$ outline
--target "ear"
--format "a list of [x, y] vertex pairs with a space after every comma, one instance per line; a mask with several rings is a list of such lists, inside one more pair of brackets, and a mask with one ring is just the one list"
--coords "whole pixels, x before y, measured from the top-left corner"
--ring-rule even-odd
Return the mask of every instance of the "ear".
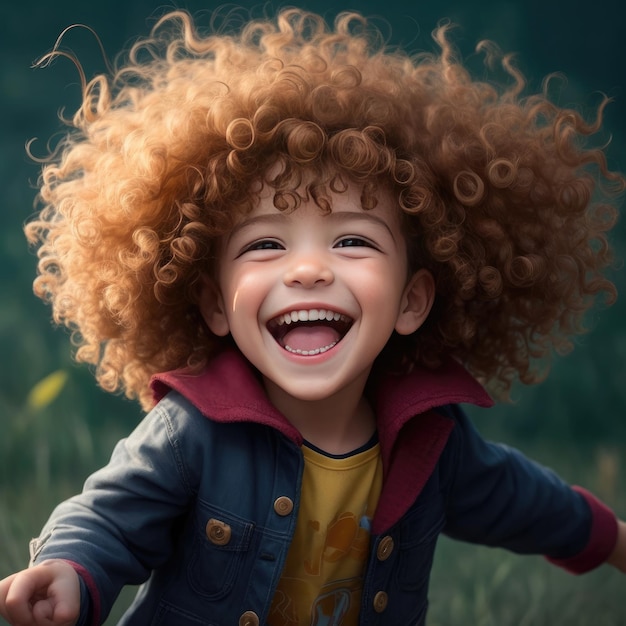
[[409, 335], [416, 331], [424, 322], [428, 316], [433, 305], [435, 294], [435, 282], [431, 273], [427, 270], [421, 269], [411, 277], [406, 286], [402, 298], [400, 311], [396, 322], [395, 329], [400, 335]]
[[219, 289], [215, 283], [211, 278], [204, 276], [202, 282], [198, 305], [202, 316], [209, 329], [217, 336], [226, 336], [230, 332], [228, 320], [225, 310], [223, 298]]

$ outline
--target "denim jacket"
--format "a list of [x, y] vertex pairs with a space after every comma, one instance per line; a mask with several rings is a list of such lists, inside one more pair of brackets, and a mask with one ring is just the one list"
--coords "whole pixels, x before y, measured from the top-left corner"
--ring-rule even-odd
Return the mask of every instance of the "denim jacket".
[[[83, 492], [58, 506], [38, 538], [31, 543], [32, 564], [53, 558], [69, 560], [81, 577], [81, 624], [102, 624], [123, 585], [142, 584], [135, 600], [119, 624], [185, 626], [254, 626], [265, 623], [296, 525], [303, 465], [300, 433], [270, 404], [249, 365], [236, 352], [224, 352], [199, 376], [176, 372], [157, 376], [153, 382], [157, 404], [130, 436], [117, 444], [109, 464], [87, 479]], [[617, 523], [614, 514], [588, 492], [567, 486], [549, 470], [533, 463], [514, 450], [482, 440], [457, 403], [491, 404], [486, 392], [459, 366], [451, 363], [436, 372], [417, 371], [406, 377], [389, 377], [368, 391], [377, 415], [385, 482], [371, 528], [370, 553], [363, 583], [360, 625], [424, 625], [428, 582], [437, 538], [442, 532], [456, 538], [525, 553], [538, 553], [578, 574], [606, 561], [616, 541]]]

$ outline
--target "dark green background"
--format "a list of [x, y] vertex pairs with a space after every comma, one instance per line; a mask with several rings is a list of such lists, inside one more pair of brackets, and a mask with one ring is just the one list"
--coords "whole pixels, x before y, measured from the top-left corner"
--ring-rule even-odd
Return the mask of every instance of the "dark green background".
[[[0, 228], [0, 414], [3, 426], [20, 418], [27, 393], [36, 382], [55, 369], [68, 368], [71, 381], [51, 409], [49, 420], [71, 410], [97, 430], [114, 422], [128, 428], [139, 418], [138, 405], [99, 392], [86, 368], [72, 365], [66, 332], [51, 328], [48, 309], [30, 294], [36, 258], [27, 250], [21, 228], [31, 213], [38, 168], [25, 156], [25, 142], [35, 137], [34, 153], [44, 154], [47, 140], [60, 129], [56, 113], [63, 107], [72, 112], [79, 94], [77, 75], [71, 63], [61, 60], [48, 69], [30, 69], [33, 61], [51, 48], [60, 32], [71, 23], [83, 23], [93, 28], [99, 35], [109, 57], [113, 57], [135, 37], [146, 34], [152, 22], [169, 6], [146, 0], [72, 1], [28, 1], [4, 6], [0, 20], [0, 95], [2, 128], [0, 134], [0, 179], [2, 224]], [[536, 0], [448, 2], [348, 1], [340, 5], [334, 2], [304, 2], [299, 5], [333, 17], [339, 10], [354, 9], [376, 18], [376, 23], [396, 42], [413, 51], [433, 48], [430, 32], [443, 17], [460, 25], [454, 37], [461, 51], [479, 74], [485, 70], [472, 56], [475, 43], [484, 38], [495, 40], [505, 51], [515, 52], [532, 90], [538, 90], [546, 73], [559, 72], [568, 77], [554, 96], [560, 105], [573, 105], [590, 116], [602, 92], [616, 99], [607, 111], [605, 139], [613, 135], [608, 154], [611, 167], [626, 171], [626, 62], [624, 21], [626, 10], [618, 0], [600, 0], [596, 2], [540, 2]], [[519, 441], [539, 438], [545, 441], [618, 444], [626, 439], [626, 292], [613, 308], [596, 312], [589, 318], [594, 331], [579, 340], [574, 354], [558, 361], [548, 382], [535, 388], [515, 391], [516, 403], [476, 417], [488, 431]], [[104, 69], [95, 41], [86, 31], [74, 30], [65, 41], [83, 61], [89, 74]], [[204, 13], [203, 24], [208, 24], [208, 13], [219, 5], [188, 0], [177, 6]], [[620, 259], [626, 249], [626, 230], [623, 219], [612, 237]], [[258, 16], [264, 9], [271, 13], [283, 4], [245, 4]], [[613, 274], [622, 292], [626, 291], [626, 272], [623, 268]]]

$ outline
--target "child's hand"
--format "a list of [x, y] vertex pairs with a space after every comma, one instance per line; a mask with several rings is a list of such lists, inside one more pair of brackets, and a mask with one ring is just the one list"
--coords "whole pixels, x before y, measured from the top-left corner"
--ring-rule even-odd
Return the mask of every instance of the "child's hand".
[[72, 566], [60, 560], [50, 560], [12, 575], [0, 581], [0, 614], [13, 626], [70, 626], [76, 623], [80, 613], [80, 585], [78, 575]]
[[626, 574], [626, 522], [622, 521], [618, 521], [618, 537], [616, 545], [612, 553], [607, 562]]

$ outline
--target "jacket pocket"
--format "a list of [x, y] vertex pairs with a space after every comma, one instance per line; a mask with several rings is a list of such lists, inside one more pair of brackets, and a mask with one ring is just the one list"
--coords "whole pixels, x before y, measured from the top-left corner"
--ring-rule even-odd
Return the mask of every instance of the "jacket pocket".
[[210, 622], [197, 617], [179, 608], [168, 605], [162, 602], [158, 610], [150, 624], [153, 626], [215, 626], [215, 622]]
[[215, 507], [199, 502], [195, 514], [193, 547], [187, 571], [189, 585], [194, 591], [210, 600], [218, 600], [230, 592], [238, 577], [240, 571], [246, 561], [254, 531], [254, 523], [244, 520]]

